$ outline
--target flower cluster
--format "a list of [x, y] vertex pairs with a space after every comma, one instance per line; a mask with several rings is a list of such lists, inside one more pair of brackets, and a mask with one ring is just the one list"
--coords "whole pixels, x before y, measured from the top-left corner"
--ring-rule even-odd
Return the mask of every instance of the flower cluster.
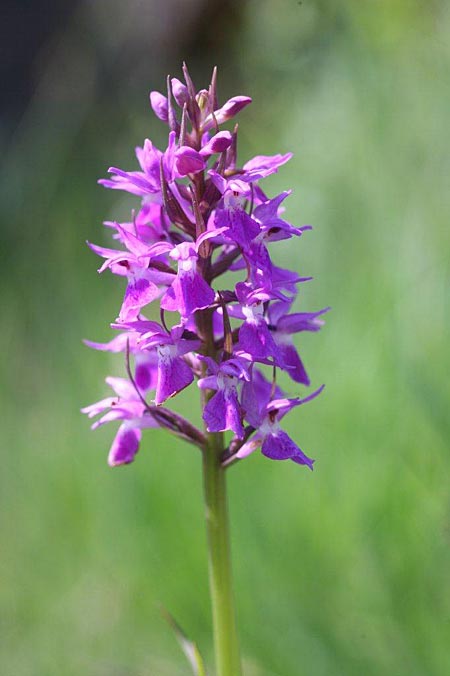
[[[95, 349], [124, 353], [128, 378], [106, 378], [115, 395], [82, 409], [91, 417], [102, 414], [93, 427], [115, 420], [122, 421], [109, 453], [109, 464], [113, 466], [131, 462], [138, 451], [143, 428], [161, 426], [202, 448], [209, 434], [229, 430], [234, 434], [221, 459], [225, 465], [260, 448], [265, 456], [278, 460], [288, 459], [311, 468], [313, 463], [279, 425], [285, 414], [318, 395], [322, 388], [303, 398], [287, 398], [276, 383], [277, 368], [285, 371], [294, 382], [308, 387], [310, 379], [294, 344], [294, 335], [302, 331], [319, 331], [326, 308], [316, 312], [290, 312], [300, 284], [310, 279], [273, 264], [267, 247], [273, 242], [301, 236], [311, 226], [295, 227], [283, 218], [284, 204], [290, 190], [270, 198], [260, 186], [261, 180], [274, 173], [291, 158], [291, 154], [254, 157], [241, 166], [237, 159], [238, 125], [231, 131], [219, 129], [252, 101], [248, 96], [235, 96], [220, 107], [217, 98], [215, 69], [208, 89], [197, 91], [185, 66], [184, 81], [167, 78], [167, 96], [155, 91], [150, 93], [150, 103], [156, 116], [169, 126], [168, 143], [164, 152], [156, 148], [148, 138], [135, 152], [141, 169], [129, 172], [112, 166], [109, 170], [110, 178], [98, 181], [105, 187], [125, 191], [140, 198], [139, 211], [133, 211], [129, 222], [106, 222], [119, 248], [107, 248], [89, 243], [90, 248], [104, 260], [99, 272], [107, 270], [124, 278], [126, 289], [117, 318], [111, 327], [119, 332], [108, 344], [85, 342]], [[195, 382], [201, 391], [205, 433], [162, 404]], [[219, 279], [226, 272], [236, 276], [231, 289], [222, 288]], [[158, 322], [145, 316], [159, 304]]]

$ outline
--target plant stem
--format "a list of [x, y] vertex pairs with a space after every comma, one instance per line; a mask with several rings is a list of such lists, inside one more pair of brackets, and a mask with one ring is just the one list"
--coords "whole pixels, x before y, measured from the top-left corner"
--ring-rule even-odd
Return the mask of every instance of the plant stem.
[[[223, 432], [210, 433], [205, 429], [206, 442], [203, 448], [203, 470], [205, 513], [207, 536], [209, 575], [216, 667], [216, 676], [242, 676], [236, 625], [236, 617], [232, 585], [232, 579], [229, 524], [226, 492], [225, 469], [220, 462], [224, 451], [224, 437]], [[213, 312], [210, 308], [197, 312], [196, 321], [198, 331], [203, 340], [206, 355], [217, 361], [218, 353], [214, 343]], [[206, 280], [211, 269], [211, 254], [199, 262], [199, 271]], [[213, 390], [202, 390], [202, 410], [214, 394]], [[198, 184], [194, 182], [196, 201], [200, 204], [200, 192]], [[206, 376], [207, 368], [205, 363], [202, 371]]]
[[232, 581], [229, 528], [226, 491], [225, 470], [221, 465], [220, 458], [223, 448], [223, 433], [210, 433], [208, 437], [208, 442], [203, 454], [203, 472], [209, 563], [209, 574], [213, 621], [214, 640], [217, 676], [241, 676], [241, 669], [237, 636]]

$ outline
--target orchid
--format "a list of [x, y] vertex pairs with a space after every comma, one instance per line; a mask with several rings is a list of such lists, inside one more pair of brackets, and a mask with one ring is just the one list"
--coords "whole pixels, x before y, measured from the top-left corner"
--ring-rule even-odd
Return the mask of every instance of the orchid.
[[[311, 381], [294, 340], [297, 333], [317, 333], [329, 308], [312, 311], [294, 311], [299, 284], [312, 279], [276, 265], [268, 248], [275, 242], [299, 237], [311, 229], [311, 225], [295, 226], [284, 219], [284, 206], [291, 190], [269, 197], [259, 183], [290, 161], [292, 154], [258, 155], [240, 164], [237, 155], [238, 128], [219, 129], [251, 103], [249, 96], [235, 96], [221, 106], [218, 101], [216, 68], [208, 88], [197, 90], [185, 65], [184, 80], [167, 78], [167, 93], [150, 92], [150, 105], [159, 120], [168, 125], [167, 147], [159, 150], [148, 138], [136, 150], [138, 170], [109, 169], [110, 178], [98, 181], [104, 187], [129, 193], [137, 200], [127, 222], [105, 221], [113, 236], [114, 248], [88, 243], [92, 251], [104, 260], [98, 272], [109, 271], [126, 281], [124, 297], [110, 328], [119, 332], [105, 343], [84, 341], [95, 350], [124, 354], [127, 378], [106, 378], [115, 394], [81, 410], [90, 417], [100, 416], [92, 428], [109, 423], [120, 422], [107, 460], [111, 466], [131, 464], [143, 443], [143, 429], [160, 427], [200, 448], [203, 460], [216, 655], [218, 676], [241, 676], [232, 598], [225, 488], [225, 471], [260, 447], [263, 456], [272, 460], [289, 460], [312, 469], [314, 463], [280, 425], [284, 416], [320, 394], [324, 386], [302, 397], [286, 397], [277, 380], [281, 370], [298, 386], [309, 387]], [[163, 405], [188, 387], [199, 394], [204, 430]], [[224, 273], [233, 272], [231, 288], [225, 288], [220, 279]]]

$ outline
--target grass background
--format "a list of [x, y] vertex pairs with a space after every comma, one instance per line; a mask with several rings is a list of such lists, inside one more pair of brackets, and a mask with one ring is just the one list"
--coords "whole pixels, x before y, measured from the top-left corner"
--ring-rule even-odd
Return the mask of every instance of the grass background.
[[[1, 673], [10, 676], [176, 676], [190, 673], [157, 607], [161, 601], [199, 644], [210, 664], [212, 657], [199, 456], [196, 451], [157, 432], [148, 433], [134, 465], [113, 471], [105, 464], [113, 429], [91, 433], [78, 408], [105, 395], [104, 375], [123, 369], [116, 358], [86, 350], [80, 338], [106, 339], [123, 290], [119, 280], [96, 274], [97, 261], [84, 244], [86, 239], [106, 243], [101, 220], [125, 212], [134, 203], [95, 185], [109, 165], [134, 167], [133, 149], [146, 135], [162, 143], [164, 129], [148, 111], [147, 89], [161, 86], [166, 69], [178, 75], [181, 58], [189, 56], [194, 80], [206, 83], [206, 70], [218, 61], [222, 100], [236, 93], [251, 94], [255, 103], [241, 115], [240, 158], [293, 150], [295, 158], [267, 183], [269, 192], [294, 187], [287, 214], [293, 223], [315, 225], [293, 249], [292, 242], [274, 245], [275, 261], [316, 279], [303, 287], [298, 308], [333, 307], [321, 334], [303, 338], [301, 348], [314, 383], [328, 385], [320, 399], [292, 415], [287, 428], [316, 462], [314, 473], [254, 455], [229, 472], [234, 568], [245, 676], [443, 676], [449, 673], [449, 396], [449, 116], [450, 15], [448, 3], [400, 0], [361, 2], [251, 0], [210, 15], [195, 39], [166, 49], [159, 60], [144, 61], [146, 42], [139, 53], [141, 66], [128, 81], [116, 52], [109, 81], [98, 66], [100, 38], [85, 3], [47, 46], [36, 73], [36, 88], [21, 118], [2, 130], [2, 265], [1, 396], [2, 428], [0, 600]], [[184, 412], [195, 406], [194, 391], [180, 398]], [[119, 6], [112, 5], [111, 26], [120, 24]]]

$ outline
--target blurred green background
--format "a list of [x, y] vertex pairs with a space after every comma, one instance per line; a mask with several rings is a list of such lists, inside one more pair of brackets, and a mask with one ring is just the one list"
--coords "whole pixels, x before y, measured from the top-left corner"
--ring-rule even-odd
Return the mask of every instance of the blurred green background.
[[[0, 136], [2, 151], [1, 438], [0, 673], [5, 676], [183, 676], [190, 670], [158, 608], [162, 602], [198, 642], [210, 665], [212, 653], [199, 454], [159, 432], [149, 432], [134, 465], [111, 471], [105, 461], [114, 430], [111, 425], [93, 434], [78, 408], [106, 395], [105, 375], [123, 370], [119, 359], [85, 349], [80, 339], [107, 340], [123, 289], [119, 279], [97, 273], [98, 261], [84, 241], [108, 242], [101, 220], [126, 213], [136, 202], [96, 186], [109, 165], [135, 168], [134, 149], [147, 136], [161, 144], [165, 130], [148, 108], [148, 90], [162, 87], [166, 71], [178, 76], [185, 57], [198, 87], [206, 84], [211, 65], [219, 65], [221, 100], [245, 92], [255, 101], [240, 117], [240, 158], [293, 150], [295, 158], [268, 183], [268, 193], [294, 187], [287, 214], [292, 223], [315, 225], [294, 250], [291, 243], [274, 245], [275, 261], [316, 278], [302, 289], [299, 307], [317, 309], [329, 304], [333, 309], [321, 334], [303, 338], [301, 348], [315, 386], [328, 385], [321, 398], [292, 416], [287, 428], [316, 462], [314, 474], [289, 463], [273, 463], [256, 454], [229, 472], [234, 568], [245, 676], [443, 676], [450, 673], [449, 373], [449, 218], [450, 6], [447, 2], [410, 0], [251, 0], [243, 2], [101, 2], [47, 4], [5, 3], [3, 52], [9, 44], [8, 85]], [[194, 390], [180, 399], [185, 412], [196, 405]]]

